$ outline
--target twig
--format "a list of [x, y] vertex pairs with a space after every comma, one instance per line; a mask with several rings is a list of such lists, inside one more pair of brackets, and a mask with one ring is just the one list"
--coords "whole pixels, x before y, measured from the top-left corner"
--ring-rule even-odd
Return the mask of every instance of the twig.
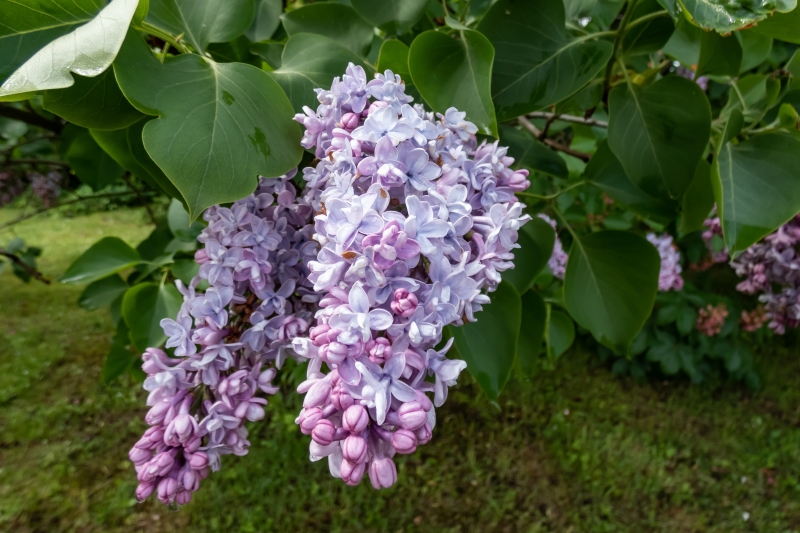
[[41, 282], [45, 284], [50, 284], [50, 280], [46, 278], [37, 270], [33, 267], [24, 262], [21, 258], [14, 254], [0, 247], [0, 256], [4, 256], [19, 266], [29, 274], [36, 279]]
[[[541, 139], [548, 146], [555, 150], [560, 151], [577, 158], [587, 163], [591, 159], [591, 155], [586, 153], [574, 150], [566, 146], [560, 144], [553, 140], [548, 138]], [[541, 135], [541, 131], [524, 116], [519, 116], [518, 120], [525, 128], [538, 138]]]
[[545, 124], [539, 136], [539, 140], [544, 140], [548, 135], [549, 130], [553, 122], [557, 119], [557, 114], [552, 114], [554, 115], [546, 118]]
[[139, 189], [133, 185], [130, 179], [130, 175], [127, 172], [123, 174], [123, 179], [129, 187], [133, 190], [140, 202], [146, 210], [151, 221], [155, 225], [159, 224], [158, 223], [154, 214], [151, 209], [151, 206], [146, 202]]
[[0, 230], [10, 227], [20, 222], [33, 217], [37, 215], [53, 209], [77, 203], [84, 201], [108, 197], [113, 197], [134, 194], [128, 190], [124, 192], [108, 193], [83, 197], [82, 197], [38, 210], [28, 214], [20, 216], [4, 224], [0, 225]]
[[10, 164], [29, 164], [33, 165], [38, 164], [53, 166], [58, 166], [66, 168], [69, 168], [69, 164], [60, 161], [29, 158], [31, 159], [9, 159], [4, 162]]
[[22, 110], [8, 105], [0, 105], [0, 116], [20, 121], [58, 133], [63, 129], [63, 125], [59, 122], [48, 119], [34, 112]]
[[532, 112], [526, 116], [530, 118], [542, 118], [549, 119], [554, 117], [557, 120], [574, 123], [604, 128], [608, 128], [608, 122], [594, 119], [586, 118], [570, 115], [564, 115], [547, 112]]
[[589, 181], [585, 180], [581, 180], [581, 181], [574, 183], [567, 187], [553, 194], [549, 195], [539, 195], [534, 193], [530, 193], [522, 191], [515, 192], [515, 194], [534, 198], [538, 200], [545, 200], [545, 201], [554, 199], [566, 192], [586, 184]]

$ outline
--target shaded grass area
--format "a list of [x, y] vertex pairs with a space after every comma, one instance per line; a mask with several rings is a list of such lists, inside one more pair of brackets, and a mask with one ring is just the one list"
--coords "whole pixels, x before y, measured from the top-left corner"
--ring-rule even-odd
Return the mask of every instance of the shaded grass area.
[[[733, 385], [699, 388], [680, 382], [641, 384], [616, 378], [583, 347], [566, 353], [557, 370], [510, 383], [497, 409], [484, 399], [475, 383], [466, 375], [441, 409], [433, 440], [413, 455], [397, 459], [400, 482], [390, 490], [376, 492], [366, 483], [351, 489], [329, 476], [326, 462], [308, 463], [307, 442], [293, 423], [301, 402], [295, 394], [271, 400], [266, 421], [250, 425], [252, 446], [248, 457], [224, 457], [222, 470], [207, 479], [191, 504], [175, 512], [151, 501], [139, 505], [132, 496], [136, 478], [126, 453], [143, 429], [144, 392], [128, 377], [104, 387], [98, 377], [114, 330], [107, 313], [81, 311], [75, 304], [82, 287], [22, 283], [7, 272], [0, 274], [0, 506], [0, 531], [31, 532], [204, 531], [338, 531], [709, 532], [794, 531], [800, 528], [800, 428], [800, 392], [796, 386], [800, 362], [793, 348], [777, 346], [756, 355], [764, 377], [765, 390], [755, 394]], [[89, 245], [104, 235], [119, 235], [133, 246], [149, 232], [143, 212], [135, 210], [76, 217], [33, 219], [16, 228], [19, 235], [44, 249], [40, 268], [54, 279]], [[281, 379], [287, 392], [303, 368], [287, 368]], [[0, 211], [0, 221], [12, 215]]]

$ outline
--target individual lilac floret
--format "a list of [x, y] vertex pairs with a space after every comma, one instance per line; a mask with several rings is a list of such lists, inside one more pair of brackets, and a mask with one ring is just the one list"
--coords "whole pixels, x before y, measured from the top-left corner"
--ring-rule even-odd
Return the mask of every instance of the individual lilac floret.
[[467, 363], [445, 357], [453, 342], [442, 343], [443, 327], [472, 321], [500, 282], [502, 272], [512, 267], [519, 227], [530, 219], [513, 193], [528, 187], [527, 170], [512, 171], [506, 147], [476, 141], [477, 128], [453, 107], [438, 116], [410, 104], [401, 78], [388, 70], [366, 84], [369, 100], [363, 101], [363, 70], [351, 64], [342, 80], [336, 77], [330, 90], [316, 89], [320, 105], [295, 118], [305, 126], [304, 147], [315, 150], [319, 163], [302, 171], [309, 185], [306, 196], [318, 212], [314, 220], [314, 238], [322, 246], [315, 260], [309, 261], [310, 281], [322, 294], [314, 328], [294, 340], [295, 351], [309, 359], [307, 378], [297, 389], [304, 397], [303, 408], [296, 421], [304, 434], [311, 435], [310, 454], [312, 461], [327, 457], [331, 474], [349, 485], [357, 485], [366, 474], [375, 489], [390, 487], [398, 480], [393, 455], [412, 453], [430, 440], [435, 421], [435, 408], [442, 405]]
[[[220, 469], [220, 457], [225, 454], [246, 455], [249, 444], [245, 422], [264, 418], [265, 394], [275, 394], [278, 389], [270, 383], [286, 357], [296, 357], [290, 340], [307, 332], [314, 311], [318, 308], [308, 277], [307, 261], [317, 256], [318, 244], [311, 239], [313, 210], [306, 200], [297, 197], [290, 179], [295, 173], [275, 179], [262, 179], [254, 194], [233, 204], [230, 208], [214, 206], [203, 214], [208, 225], [198, 238], [206, 246], [195, 254], [201, 273], [186, 287], [176, 282], [185, 299], [176, 319], [163, 319], [161, 325], [168, 337], [166, 348], [174, 348], [174, 358], [157, 348], [149, 348], [143, 356], [150, 410], [145, 418], [150, 427], [129, 453], [138, 474], [137, 498], [142, 501], [155, 492], [164, 504], [186, 504], [209, 472]], [[201, 279], [210, 282], [204, 293], [196, 289]]]
[[568, 259], [568, 255], [564, 250], [561, 242], [558, 236], [556, 222], [548, 216], [542, 213], [537, 216], [549, 223], [554, 230], [556, 230], [554, 245], [552, 254], [548, 262], [548, 266], [553, 276], [559, 279], [564, 279]]
[[681, 276], [682, 268], [680, 264], [680, 253], [677, 247], [673, 242], [673, 237], [666, 233], [658, 236], [653, 233], [649, 233], [646, 237], [648, 241], [656, 247], [661, 259], [661, 263], [659, 277], [658, 290], [664, 292], [672, 290], [680, 291], [683, 287], [684, 281]]

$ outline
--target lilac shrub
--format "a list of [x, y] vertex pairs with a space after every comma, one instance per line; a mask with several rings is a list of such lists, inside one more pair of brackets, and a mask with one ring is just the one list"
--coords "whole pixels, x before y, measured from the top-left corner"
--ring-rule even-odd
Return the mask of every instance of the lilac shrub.
[[314, 149], [319, 162], [303, 170], [317, 214], [314, 237], [322, 246], [315, 261], [308, 262], [314, 290], [322, 293], [316, 326], [294, 342], [295, 350], [309, 359], [307, 379], [297, 388], [305, 397], [297, 422], [304, 434], [311, 435], [310, 454], [312, 461], [327, 457], [331, 474], [354, 486], [367, 474], [376, 490], [396, 483], [395, 453], [410, 454], [430, 440], [435, 423], [435, 408], [443, 404], [466, 362], [445, 358], [453, 339], [442, 344], [443, 327], [472, 321], [501, 281], [501, 272], [511, 269], [518, 228], [529, 219], [514, 193], [529, 187], [526, 170], [510, 170], [513, 160], [497, 142], [477, 144], [476, 127], [454, 108], [435, 115], [412, 103], [401, 78], [388, 70], [369, 82], [362, 68], [350, 64], [344, 77], [335, 79], [330, 90], [316, 89], [320, 105], [295, 117], [305, 128], [303, 147]]
[[681, 276], [682, 270], [680, 263], [680, 253], [677, 247], [673, 242], [673, 237], [666, 233], [658, 236], [653, 233], [646, 234], [646, 237], [649, 242], [655, 246], [659, 253], [661, 261], [659, 276], [658, 290], [664, 292], [672, 290], [679, 291], [683, 288], [684, 281]]
[[[168, 337], [166, 348], [174, 348], [174, 358], [157, 348], [149, 348], [143, 356], [149, 411], [145, 418], [150, 427], [130, 451], [140, 482], [135, 494], [140, 501], [155, 493], [164, 504], [186, 504], [204, 477], [220, 468], [220, 457], [225, 454], [246, 455], [249, 444], [245, 422], [263, 419], [267, 400], [258, 393], [274, 394], [278, 389], [270, 383], [286, 358], [295, 356], [290, 344], [293, 338], [307, 333], [318, 300], [308, 280], [308, 260], [315, 257], [318, 245], [312, 238], [312, 206], [298, 196], [289, 179], [295, 171], [278, 179], [262, 179], [255, 193], [228, 208], [217, 206], [208, 209], [203, 217], [209, 224], [198, 238], [205, 246], [194, 255], [201, 268], [188, 287], [176, 282], [185, 299], [176, 319], [163, 319], [161, 325]], [[209, 283], [204, 293], [196, 289], [202, 279]]]

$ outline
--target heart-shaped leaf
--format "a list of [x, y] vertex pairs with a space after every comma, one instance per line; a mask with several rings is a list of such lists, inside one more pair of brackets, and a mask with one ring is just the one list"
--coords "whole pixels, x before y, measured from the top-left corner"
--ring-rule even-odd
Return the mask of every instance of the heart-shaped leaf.
[[183, 40], [187, 41], [199, 52], [205, 51], [209, 44], [229, 41], [245, 33], [251, 25], [255, 12], [254, 0], [150, 0], [149, 11], [145, 20], [154, 26], [174, 36], [182, 35]]
[[629, 179], [648, 194], [661, 198], [681, 198], [692, 179], [698, 162], [706, 152], [710, 135], [711, 119], [710, 105], [704, 93], [696, 83], [678, 76], [667, 76], [649, 87], [641, 88], [629, 82], [621, 84], [612, 90], [609, 98], [610, 114], [608, 133], [608, 144], [615, 156], [619, 159]]
[[298, 164], [302, 156], [299, 125], [292, 120], [293, 112], [291, 104], [278, 84], [265, 72], [252, 66], [239, 63], [217, 63], [193, 54], [182, 54], [162, 64], [135, 32], [129, 32], [115, 66], [115, 72], [124, 94], [140, 111], [161, 117], [147, 123], [143, 130], [144, 145], [148, 153], [181, 193], [194, 220], [208, 206], [242, 199], [255, 189], [258, 175], [279, 176]]
[[372, 43], [373, 27], [358, 15], [351, 7], [342, 4], [330, 2], [307, 5], [298, 9], [286, 13], [282, 16], [283, 26], [290, 37], [300, 33], [311, 33], [320, 35], [330, 38], [359, 56], [366, 56]]
[[678, 0], [683, 9], [684, 15], [690, 20], [701, 27], [708, 30], [714, 30], [720, 33], [727, 34], [735, 30], [747, 28], [768, 17], [775, 11], [786, 13], [792, 11], [797, 6], [797, 0], [754, 0], [746, 2], [732, 2], [725, 0]]
[[122, 313], [130, 332], [130, 338], [135, 347], [141, 352], [150, 347], [159, 347], [165, 342], [167, 337], [160, 325], [160, 321], [165, 318], [174, 318], [181, 306], [183, 299], [181, 295], [173, 285], [161, 285], [154, 283], [141, 283], [128, 290], [125, 294], [122, 305]]
[[502, 122], [555, 103], [573, 94], [595, 77], [605, 66], [611, 55], [612, 45], [606, 41], [573, 39], [565, 29], [564, 5], [558, 0], [525, 1], [501, 0], [494, 4], [482, 20], [478, 28], [494, 46], [496, 55], [492, 72], [491, 94], [497, 111], [497, 119]]
[[81, 308], [88, 310], [95, 310], [110, 304], [127, 290], [130, 286], [118, 275], [112, 275], [93, 282], [88, 285], [84, 290], [79, 299], [78, 304]]
[[549, 312], [549, 316], [547, 324], [547, 334], [545, 338], [547, 353], [549, 359], [554, 360], [558, 358], [566, 352], [573, 344], [576, 336], [575, 325], [572, 319], [565, 313], [559, 310], [555, 310], [551, 308]]
[[640, 0], [635, 5], [631, 20], [635, 20], [649, 15], [650, 19], [636, 25], [628, 27], [621, 44], [621, 50], [625, 56], [629, 57], [657, 52], [667, 43], [675, 29], [675, 25], [669, 16], [655, 16], [657, 12], [664, 10], [656, 0]]
[[458, 33], [460, 39], [455, 39], [437, 31], [427, 31], [417, 36], [410, 47], [409, 60], [409, 67], [414, 84], [430, 107], [435, 111], [443, 114], [450, 106], [466, 113], [466, 119], [476, 124], [480, 133], [498, 137], [497, 122], [491, 96], [492, 63], [494, 56], [493, 47], [481, 33], [473, 30], [463, 30]]
[[67, 161], [79, 179], [96, 191], [110, 185], [123, 176], [124, 170], [96, 142], [88, 130], [81, 128], [70, 143], [65, 156]]
[[414, 98], [415, 102], [421, 102], [421, 97], [419, 92], [414, 85], [411, 77], [408, 62], [410, 48], [404, 43], [396, 39], [388, 39], [382, 43], [377, 60], [376, 67], [377, 72], [384, 73], [387, 69], [401, 76], [406, 88], [406, 94], [410, 95]]
[[576, 322], [590, 331], [600, 343], [623, 353], [642, 327], [652, 311], [658, 286], [660, 266], [660, 257], [656, 249], [645, 238], [633, 233], [624, 231], [606, 230], [576, 238], [570, 250], [564, 284], [565, 300], [567, 308]]
[[528, 291], [521, 296], [521, 313], [517, 355], [523, 375], [530, 376], [534, 371], [537, 359], [542, 352], [542, 346], [545, 336], [545, 328], [547, 321], [547, 311], [545, 303], [541, 296], [536, 291]]
[[420, 18], [424, 12], [428, 2], [427, 0], [352, 0], [353, 7], [362, 18], [390, 35], [400, 35], [407, 32]]
[[116, 237], [106, 237], [97, 242], [73, 262], [59, 280], [64, 283], [88, 283], [116, 273], [141, 263], [142, 260], [138, 253], [122, 240]]
[[256, 0], [255, 16], [252, 24], [246, 33], [247, 37], [250, 41], [257, 42], [264, 41], [270, 39], [280, 25], [281, 21], [280, 17], [283, 10], [283, 4], [282, 0]]
[[520, 248], [514, 249], [514, 268], [503, 272], [502, 279], [509, 282], [520, 294], [524, 294], [528, 291], [551, 257], [555, 239], [555, 232], [548, 222], [538, 217], [534, 217], [523, 225], [518, 232], [518, 242]]

